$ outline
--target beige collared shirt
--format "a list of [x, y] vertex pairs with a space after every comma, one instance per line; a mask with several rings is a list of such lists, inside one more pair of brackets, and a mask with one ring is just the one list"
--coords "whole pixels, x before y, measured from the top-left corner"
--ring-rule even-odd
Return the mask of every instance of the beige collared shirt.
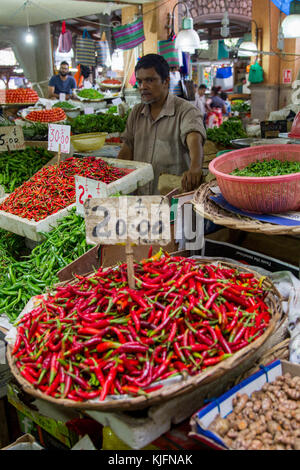
[[143, 187], [141, 191], [145, 194], [158, 194], [158, 180], [160, 175], [164, 173], [177, 175], [181, 175], [190, 168], [190, 159], [186, 139], [187, 135], [192, 132], [199, 132], [205, 142], [206, 134], [201, 113], [194, 105], [183, 99], [169, 93], [168, 96], [158, 117], [154, 121], [150, 112], [150, 105], [140, 104], [134, 106], [129, 115], [125, 131], [122, 135], [122, 141], [126, 143], [132, 151], [133, 155], [133, 160], [152, 164], [154, 172], [154, 179], [148, 188]]

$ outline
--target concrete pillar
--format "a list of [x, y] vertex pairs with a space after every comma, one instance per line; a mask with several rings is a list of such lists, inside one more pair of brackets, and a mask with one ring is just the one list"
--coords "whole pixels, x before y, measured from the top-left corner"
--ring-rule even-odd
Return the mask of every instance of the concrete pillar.
[[47, 97], [48, 83], [49, 79], [53, 74], [53, 68], [50, 37], [50, 23], [42, 25], [34, 26], [30, 28], [35, 40], [32, 44], [25, 43], [26, 28], [22, 27], [17, 27], [0, 30], [0, 41], [7, 41], [8, 46], [12, 47], [17, 60], [24, 72], [25, 77], [34, 84], [33, 87], [41, 97]]
[[[255, 84], [251, 85], [251, 114], [253, 118], [257, 118], [263, 120], [267, 119], [271, 111], [278, 110], [290, 104], [291, 103], [292, 85], [293, 81], [297, 79], [297, 75], [299, 70], [299, 56], [287, 55], [285, 57], [277, 47], [278, 35], [279, 27], [285, 16], [270, 0], [252, 0], [252, 18], [256, 23], [261, 32], [258, 47], [261, 50], [274, 53], [274, 55], [260, 55], [259, 62], [264, 71], [264, 82], [260, 84]], [[300, 54], [300, 38], [298, 39], [285, 39], [283, 53]], [[284, 84], [284, 70], [291, 69], [291, 84]], [[255, 26], [253, 22], [252, 27], [252, 37], [254, 41]]]

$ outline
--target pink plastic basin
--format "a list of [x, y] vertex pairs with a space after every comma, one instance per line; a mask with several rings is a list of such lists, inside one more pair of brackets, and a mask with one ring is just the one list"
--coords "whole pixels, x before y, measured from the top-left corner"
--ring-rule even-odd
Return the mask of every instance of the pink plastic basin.
[[288, 175], [267, 177], [241, 177], [228, 174], [237, 168], [241, 169], [258, 160], [266, 160], [277, 159], [283, 161], [287, 160], [292, 161], [300, 161], [300, 145], [294, 145], [284, 144], [282, 145], [275, 145], [259, 146], [232, 151], [224, 154], [210, 162], [209, 167], [210, 172], [215, 175], [223, 197], [232, 205], [243, 210], [258, 213], [274, 213], [300, 210], [300, 173], [296, 173]]

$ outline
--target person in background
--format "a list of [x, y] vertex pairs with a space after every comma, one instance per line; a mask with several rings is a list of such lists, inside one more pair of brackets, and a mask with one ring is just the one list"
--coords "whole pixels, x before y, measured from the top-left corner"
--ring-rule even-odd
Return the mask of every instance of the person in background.
[[207, 103], [208, 111], [206, 119], [206, 126], [209, 128], [218, 127], [222, 124], [223, 120], [223, 116], [226, 112], [225, 104], [220, 95], [221, 87], [217, 87], [213, 86], [211, 92], [211, 96]]
[[59, 94], [64, 92], [67, 100], [73, 97], [73, 92], [76, 87], [76, 82], [74, 78], [69, 75], [69, 65], [66, 61], [62, 61], [60, 65], [59, 74], [52, 76], [48, 84], [48, 99], [55, 99], [53, 98], [59, 99]]
[[191, 191], [199, 187], [203, 178], [202, 166], [203, 162], [203, 147], [206, 136], [201, 114], [192, 103], [174, 95], [169, 92], [169, 84], [170, 80], [168, 63], [163, 57], [157, 54], [147, 54], [138, 61], [135, 67], [135, 74], [142, 102], [134, 106], [129, 115], [125, 131], [122, 135], [122, 146], [117, 158], [144, 162], [152, 164], [155, 179], [147, 186], [140, 189], [141, 194], [159, 194], [158, 182], [160, 174], [171, 174], [181, 176], [181, 183], [184, 191]]
[[231, 117], [231, 104], [228, 98], [228, 96], [226, 92], [221, 92], [220, 95], [221, 98], [224, 102], [226, 110], [225, 115], [227, 117]]

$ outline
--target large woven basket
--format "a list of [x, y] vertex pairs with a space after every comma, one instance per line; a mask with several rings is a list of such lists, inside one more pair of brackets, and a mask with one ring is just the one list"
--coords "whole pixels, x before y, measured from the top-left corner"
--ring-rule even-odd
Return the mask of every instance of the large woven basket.
[[[36, 389], [21, 376], [17, 367], [16, 367], [14, 358], [11, 354], [12, 346], [8, 345], [7, 352], [8, 363], [12, 373], [24, 390], [26, 392], [33, 396], [55, 404], [73, 408], [106, 411], [128, 410], [128, 411], [146, 408], [150, 406], [159, 404], [176, 397], [184, 395], [197, 389], [201, 390], [201, 386], [210, 384], [226, 379], [226, 373], [232, 374], [235, 368], [238, 368], [245, 361], [251, 361], [251, 356], [259, 354], [260, 349], [276, 329], [282, 320], [284, 315], [282, 310], [281, 297], [275, 286], [269, 278], [264, 278], [262, 286], [269, 291], [265, 301], [268, 303], [272, 316], [269, 326], [263, 335], [243, 349], [237, 352], [227, 359], [216, 365], [207, 369], [195, 376], [185, 376], [181, 382], [165, 385], [159, 390], [149, 393], [148, 396], [127, 397], [115, 399], [107, 399], [102, 402], [96, 401], [76, 402], [69, 399], [56, 399], [47, 395]], [[252, 269], [225, 262], [222, 262], [216, 259], [204, 260], [199, 259], [199, 265], [215, 262], [222, 266], [234, 268], [242, 272], [249, 272], [253, 273], [256, 279], [260, 279], [261, 275]]]
[[242, 230], [254, 233], [260, 233], [268, 235], [300, 235], [300, 225], [294, 226], [288, 226], [269, 223], [228, 211], [217, 205], [217, 204], [209, 198], [215, 195], [213, 189], [218, 186], [217, 180], [213, 180], [208, 183], [202, 184], [195, 193], [192, 202], [194, 209], [199, 215], [214, 222], [215, 224], [224, 226], [231, 229]]

